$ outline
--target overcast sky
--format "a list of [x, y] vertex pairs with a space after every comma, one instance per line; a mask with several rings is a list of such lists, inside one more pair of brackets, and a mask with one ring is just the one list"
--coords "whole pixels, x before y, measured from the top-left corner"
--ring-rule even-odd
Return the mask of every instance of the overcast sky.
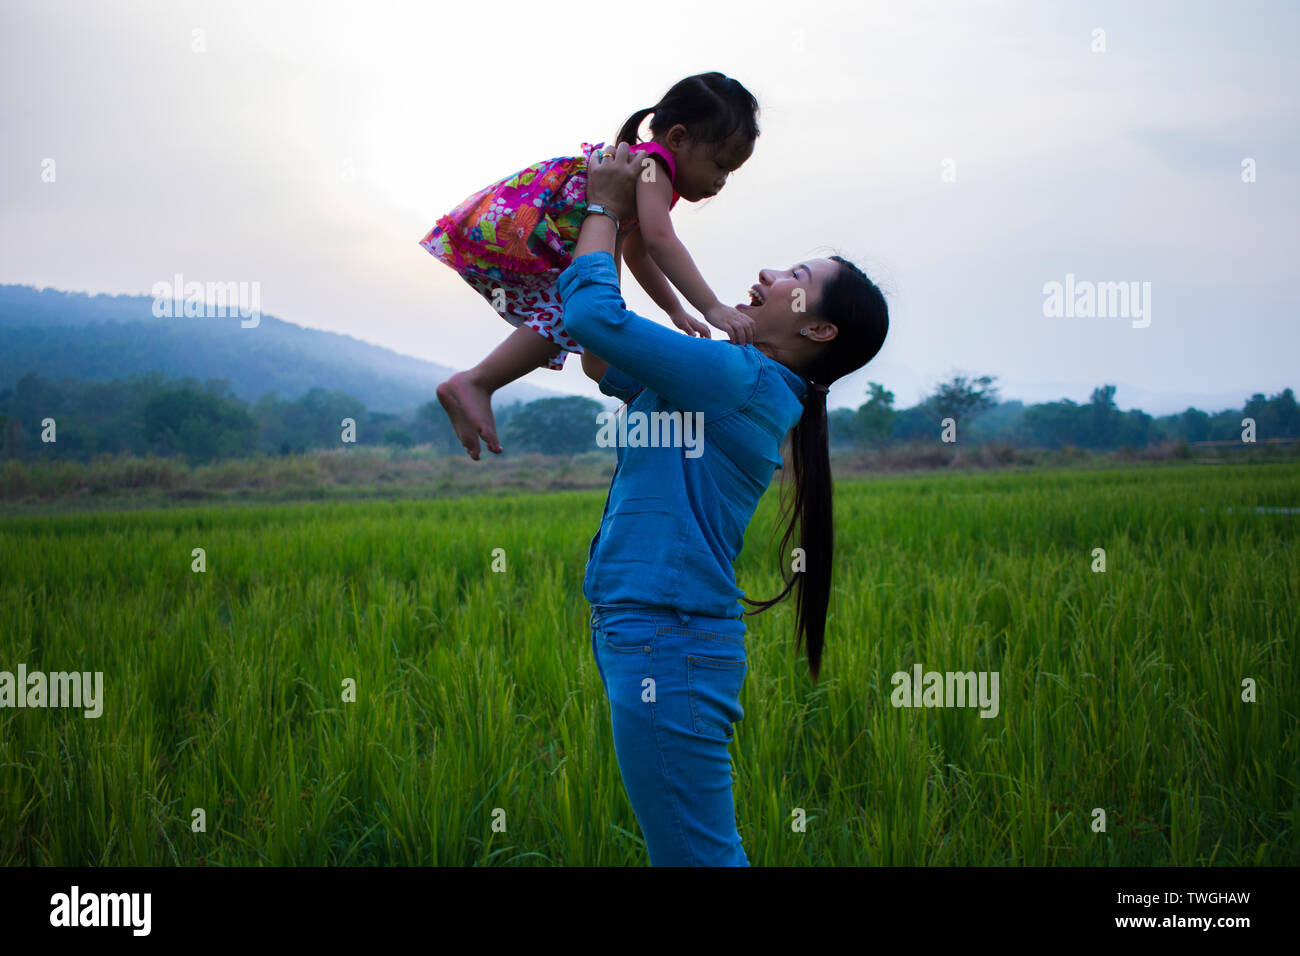
[[[0, 20], [0, 281], [81, 291], [142, 294], [179, 272], [188, 280], [259, 282], [262, 311], [302, 325], [339, 332], [458, 368], [474, 364], [510, 331], [481, 298], [417, 244], [436, 219], [470, 193], [524, 166], [611, 138], [624, 119], [688, 74], [717, 69], [740, 80], [759, 98], [761, 135], [752, 157], [714, 201], [675, 209], [674, 227], [723, 301], [741, 302], [758, 272], [837, 251], [860, 264], [888, 293], [892, 329], [882, 352], [867, 368], [831, 387], [831, 405], [860, 405], [868, 380], [883, 382], [906, 407], [952, 374], [996, 375], [1004, 398], [1086, 401], [1095, 385], [1116, 383], [1118, 405], [1155, 412], [1239, 406], [1249, 393], [1297, 386], [1298, 132], [1300, 5], [1292, 3], [1110, 2], [969, 3], [662, 0], [641, 4], [242, 2], [3, 2]], [[1131, 318], [1044, 316], [1045, 283], [1150, 282], [1150, 325], [1136, 329]], [[538, 370], [527, 381], [561, 391], [598, 395], [573, 359], [562, 373]], [[667, 323], [626, 272], [625, 295], [631, 308]], [[1255, 182], [1242, 182], [1244, 161], [1253, 159]]]

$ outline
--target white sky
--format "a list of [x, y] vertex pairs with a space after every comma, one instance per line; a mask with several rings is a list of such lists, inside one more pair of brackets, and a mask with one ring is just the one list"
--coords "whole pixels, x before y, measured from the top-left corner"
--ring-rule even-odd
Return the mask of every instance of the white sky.
[[[657, 1], [643, 4], [240, 2], [4, 2], [0, 19], [0, 282], [139, 295], [178, 272], [190, 280], [259, 282], [262, 311], [302, 325], [337, 331], [458, 368], [474, 364], [510, 331], [479, 296], [416, 244], [437, 218], [473, 191], [526, 165], [604, 139], [684, 75], [715, 69], [740, 79], [760, 100], [762, 133], [753, 156], [712, 203], [677, 205], [674, 226], [723, 301], [742, 301], [757, 272], [839, 250], [880, 283], [891, 304], [891, 332], [882, 353], [862, 372], [831, 387], [831, 405], [859, 405], [868, 380], [882, 381], [906, 407], [952, 373], [997, 375], [1005, 398], [1086, 400], [1095, 385], [1117, 383], [1117, 403], [1161, 414], [1187, 406], [1238, 407], [1249, 393], [1297, 386], [1297, 173], [1300, 7], [1287, 3], [962, 3]], [[1151, 326], [1138, 330], [1125, 318], [1045, 318], [1043, 283], [1076, 280], [1151, 282]], [[529, 383], [597, 396], [573, 359], [563, 373], [535, 371]], [[632, 309], [666, 322], [627, 273], [624, 292]], [[1257, 183], [1240, 181], [1244, 157], [1257, 160]], [[41, 182], [42, 161], [53, 158], [57, 181]], [[956, 183], [940, 181], [945, 158], [955, 161]], [[1105, 30], [1106, 53], [1091, 52], [1096, 27]], [[194, 29], [205, 30], [206, 50], [194, 51]]]

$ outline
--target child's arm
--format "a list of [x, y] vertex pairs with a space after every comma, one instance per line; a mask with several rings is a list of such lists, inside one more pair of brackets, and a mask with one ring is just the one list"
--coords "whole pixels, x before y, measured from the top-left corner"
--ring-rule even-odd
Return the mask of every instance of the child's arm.
[[738, 344], [752, 344], [753, 320], [735, 309], [722, 303], [704, 280], [688, 251], [674, 233], [669, 212], [672, 198], [672, 183], [667, 175], [656, 175], [649, 178], [639, 177], [636, 187], [637, 209], [640, 238], [648, 255], [667, 278], [712, 325], [727, 332], [732, 341]]
[[681, 305], [668, 280], [645, 248], [638, 226], [629, 232], [624, 243], [623, 252], [632, 275], [660, 309], [667, 313], [673, 324], [686, 333], [711, 338], [709, 328], [690, 315]]

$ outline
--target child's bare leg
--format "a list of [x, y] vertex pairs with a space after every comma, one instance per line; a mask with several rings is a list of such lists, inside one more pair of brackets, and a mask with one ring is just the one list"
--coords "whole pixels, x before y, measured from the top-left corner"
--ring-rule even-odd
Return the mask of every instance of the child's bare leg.
[[490, 402], [492, 393], [536, 368], [559, 351], [559, 347], [527, 326], [519, 326], [491, 353], [473, 368], [457, 373], [439, 385], [436, 390], [437, 397], [451, 420], [456, 433], [472, 459], [479, 460], [481, 436], [491, 451], [497, 454], [502, 452], [495, 430], [495, 424]]

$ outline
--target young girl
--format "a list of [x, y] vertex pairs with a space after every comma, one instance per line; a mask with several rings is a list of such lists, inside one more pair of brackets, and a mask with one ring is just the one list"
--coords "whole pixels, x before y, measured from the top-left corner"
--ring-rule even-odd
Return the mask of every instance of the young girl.
[[[569, 264], [586, 211], [586, 156], [605, 145], [582, 143], [583, 155], [541, 161], [473, 194], [438, 222], [419, 244], [456, 271], [516, 330], [475, 368], [457, 373], [437, 387], [437, 396], [472, 459], [479, 460], [480, 435], [493, 453], [501, 454], [490, 403], [493, 391], [539, 367], [561, 370], [567, 352], [584, 352], [564, 331], [556, 281]], [[713, 71], [689, 77], [675, 84], [655, 106], [636, 111], [622, 126], [616, 139], [645, 154], [637, 191], [637, 216], [619, 223], [615, 254], [620, 276], [623, 258], [646, 293], [684, 333], [710, 337], [709, 329], [686, 311], [673, 292], [673, 286], [712, 324], [739, 345], [752, 341], [752, 320], [721, 302], [704, 280], [673, 229], [669, 213], [680, 197], [691, 203], [719, 194], [729, 175], [750, 157], [758, 134], [756, 99], [737, 81]], [[637, 143], [640, 124], [650, 115], [651, 142]], [[584, 369], [595, 378], [602, 365], [583, 356]]]

